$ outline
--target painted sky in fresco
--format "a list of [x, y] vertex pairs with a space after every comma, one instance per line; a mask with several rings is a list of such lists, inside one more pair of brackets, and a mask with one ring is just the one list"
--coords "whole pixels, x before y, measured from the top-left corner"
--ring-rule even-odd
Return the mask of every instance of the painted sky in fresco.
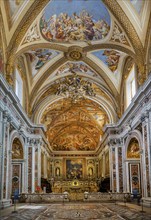
[[40, 21], [40, 29], [42, 34], [45, 39], [49, 41], [54, 40], [63, 40], [67, 41], [72, 40], [99, 40], [103, 38], [108, 34], [110, 27], [110, 16], [106, 8], [101, 0], [52, 0], [47, 6], [44, 11], [43, 16]]
[[33, 77], [41, 67], [44, 66], [45, 63], [49, 61], [55, 57], [59, 54], [59, 52], [54, 50], [48, 49], [39, 49], [35, 50], [28, 51], [30, 52], [28, 53], [30, 57], [32, 72]]
[[93, 52], [91, 53], [94, 55], [98, 58], [105, 64], [106, 64], [111, 71], [114, 72], [117, 70], [119, 61], [121, 54], [119, 51], [116, 51], [111, 49], [107, 49], [105, 50], [101, 50]]
[[81, 61], [79, 62], [68, 62], [63, 65], [57, 70], [56, 75], [58, 75], [68, 73], [78, 73], [78, 72], [90, 75], [91, 76], [96, 76], [94, 77], [98, 76], [96, 72], [89, 67], [88, 65]]
[[143, 7], [145, 0], [130, 0], [131, 3], [137, 12], [140, 13]]

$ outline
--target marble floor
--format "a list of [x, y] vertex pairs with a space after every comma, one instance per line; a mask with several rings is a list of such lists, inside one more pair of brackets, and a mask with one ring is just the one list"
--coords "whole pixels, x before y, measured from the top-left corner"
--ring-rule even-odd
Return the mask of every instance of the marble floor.
[[0, 219], [3, 220], [102, 220], [121, 220], [119, 219], [128, 220], [132, 220], [130, 219], [137, 220], [150, 220], [151, 216], [150, 209], [145, 209], [145, 212], [141, 213], [141, 207], [132, 204], [128, 204], [125, 206], [124, 204], [116, 203], [118, 204], [112, 203], [86, 203], [82, 202], [84, 203], [71, 203], [39, 204], [38, 205], [34, 204], [21, 204], [17, 205], [17, 213], [11, 213], [14, 209], [14, 207], [7, 208], [3, 210], [0, 211]]

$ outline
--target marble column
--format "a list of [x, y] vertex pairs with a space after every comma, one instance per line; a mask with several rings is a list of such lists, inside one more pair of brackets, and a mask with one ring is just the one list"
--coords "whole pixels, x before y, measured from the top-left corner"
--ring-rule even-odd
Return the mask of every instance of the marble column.
[[119, 192], [119, 169], [118, 156], [118, 147], [115, 147], [115, 163], [116, 177], [116, 192]]
[[10, 117], [6, 120], [8, 120], [7, 123], [7, 141], [6, 148], [7, 146], [6, 152], [7, 156], [6, 157], [6, 165], [7, 163], [6, 168], [6, 199], [10, 199], [11, 197], [11, 193], [12, 177], [12, 171], [11, 173], [12, 163], [11, 165], [12, 155], [10, 145], [10, 127], [11, 117]]
[[150, 136], [149, 138], [150, 132], [150, 125], [149, 120], [150, 122], [149, 115], [150, 114], [145, 114], [147, 115], [143, 115], [141, 119], [142, 119], [142, 127], [143, 139], [142, 156], [142, 168], [143, 172], [142, 185], [143, 197], [147, 197], [151, 196], [151, 173], [150, 175], [151, 170], [150, 165], [151, 165], [150, 156], [151, 158], [150, 149]]
[[24, 172], [24, 192], [27, 193], [28, 193], [28, 146], [29, 142], [28, 144], [29, 139], [27, 138], [25, 139], [24, 154], [25, 161]]
[[38, 168], [38, 186], [41, 186], [41, 146], [39, 142], [38, 149], [38, 163], [37, 166], [38, 164], [37, 170]]
[[35, 191], [35, 148], [36, 147], [32, 146], [32, 181], [31, 192], [34, 193]]
[[44, 156], [44, 178], [48, 179], [47, 178], [47, 155], [45, 151]]

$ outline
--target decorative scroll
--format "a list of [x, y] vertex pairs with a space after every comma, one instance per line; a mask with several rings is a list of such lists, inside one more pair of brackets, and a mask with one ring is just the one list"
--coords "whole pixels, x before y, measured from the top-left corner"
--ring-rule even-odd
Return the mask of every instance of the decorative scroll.
[[30, 194], [32, 187], [32, 147], [29, 147], [28, 150], [28, 191]]
[[122, 160], [122, 149], [120, 146], [118, 149], [118, 161], [119, 175], [119, 189], [121, 193], [123, 190], [123, 175]]

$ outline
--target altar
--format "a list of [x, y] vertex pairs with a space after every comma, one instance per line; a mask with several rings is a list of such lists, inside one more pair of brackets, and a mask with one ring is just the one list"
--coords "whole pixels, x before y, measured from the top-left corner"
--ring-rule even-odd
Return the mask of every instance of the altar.
[[72, 193], [77, 193], [92, 192], [96, 192], [98, 191], [98, 187], [96, 181], [94, 180], [83, 180], [73, 179], [72, 181], [70, 180], [60, 180], [54, 181], [53, 185], [52, 190], [54, 193], [62, 193], [66, 191], [67, 192], [71, 194]]

